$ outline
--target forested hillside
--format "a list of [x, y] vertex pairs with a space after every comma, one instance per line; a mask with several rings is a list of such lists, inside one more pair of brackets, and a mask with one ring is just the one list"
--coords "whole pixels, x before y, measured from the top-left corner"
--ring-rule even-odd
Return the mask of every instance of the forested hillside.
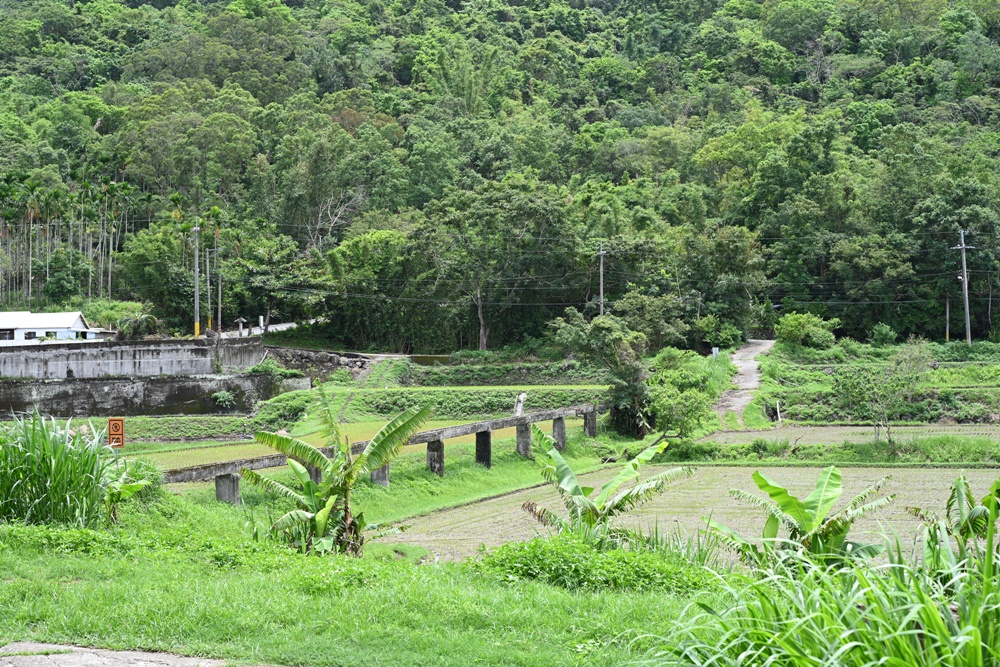
[[169, 326], [189, 330], [192, 321], [194, 225], [208, 250], [213, 300], [222, 273], [224, 323], [236, 318], [326, 316], [329, 337], [348, 346], [432, 352], [505, 343], [540, 334], [567, 305], [596, 314], [601, 244], [608, 307], [657, 344], [726, 343], [795, 309], [840, 318], [842, 333], [860, 337], [879, 321], [901, 332], [941, 337], [948, 294], [955, 330], [961, 321], [959, 229], [967, 229], [973, 326], [976, 337], [990, 335], [994, 291], [1000, 292], [1000, 4], [992, 0], [623, 0], [148, 0], [0, 0], [0, 299], [5, 307], [42, 307], [82, 297], [146, 300]]

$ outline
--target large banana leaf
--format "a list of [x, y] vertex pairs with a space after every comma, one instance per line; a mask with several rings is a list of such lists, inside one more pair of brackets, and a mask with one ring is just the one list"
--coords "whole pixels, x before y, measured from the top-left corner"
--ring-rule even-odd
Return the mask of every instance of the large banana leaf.
[[364, 451], [359, 457], [358, 474], [367, 473], [382, 467], [393, 458], [398, 455], [402, 447], [408, 443], [410, 438], [430, 417], [433, 411], [429, 406], [422, 407], [414, 406], [399, 415], [381, 428], [369, 442]]
[[331, 461], [316, 448], [305, 442], [291, 437], [268, 432], [259, 432], [255, 434], [255, 440], [299, 461], [307, 466], [319, 469], [324, 477], [330, 476], [332, 470]]
[[327, 524], [331, 513], [338, 499], [338, 496], [330, 496], [321, 510], [317, 512], [315, 517], [316, 527], [316, 532], [317, 536], [321, 537], [325, 536]]
[[302, 508], [307, 507], [307, 501], [303, 496], [276, 481], [258, 474], [254, 471], [244, 468], [240, 472], [241, 477], [253, 485], [264, 489], [276, 495], [282, 496], [291, 500]]
[[553, 463], [555, 471], [555, 478], [557, 482], [557, 486], [561, 493], [573, 497], [586, 497], [574, 473], [560, 453], [553, 447], [548, 454]]
[[740, 502], [759, 507], [763, 509], [780, 522], [791, 532], [799, 532], [800, 530], [798, 522], [796, 518], [783, 512], [774, 502], [754, 495], [738, 489], [730, 489], [729, 493], [735, 499]]
[[834, 466], [830, 466], [822, 471], [816, 487], [803, 503], [804, 508], [811, 518], [810, 525], [804, 528], [804, 532], [811, 532], [821, 525], [836, 501], [840, 498], [842, 491], [842, 476], [840, 470]]
[[628, 462], [617, 475], [602, 486], [599, 495], [594, 501], [598, 507], [603, 507], [610, 496], [616, 492], [625, 482], [638, 478], [642, 465], [647, 463], [668, 445], [665, 441], [662, 445], [654, 445], [647, 448]]
[[314, 411], [321, 425], [320, 433], [325, 437], [328, 447], [336, 446], [339, 451], [346, 454], [346, 443], [341, 437], [340, 428], [339, 409], [325, 389], [321, 385], [318, 389], [319, 395], [313, 405]]
[[806, 534], [812, 530], [813, 522], [813, 517], [802, 502], [797, 498], [789, 493], [787, 489], [775, 483], [757, 470], [752, 477], [759, 488], [766, 493], [774, 502], [781, 512], [792, 518], [798, 525], [798, 529]]
[[271, 532], [278, 532], [288, 530], [302, 524], [308, 525], [314, 517], [312, 513], [299, 509], [287, 513], [277, 520], [271, 527]]
[[604, 516], [610, 517], [632, 509], [648, 501], [660, 492], [665, 484], [685, 476], [693, 475], [694, 469], [690, 467], [678, 467], [655, 475], [632, 487], [621, 492], [603, 505], [595, 501], [595, 503]]

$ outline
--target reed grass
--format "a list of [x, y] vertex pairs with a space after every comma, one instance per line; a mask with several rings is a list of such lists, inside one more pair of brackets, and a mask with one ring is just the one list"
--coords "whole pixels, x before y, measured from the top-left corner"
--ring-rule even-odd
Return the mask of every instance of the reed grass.
[[5, 425], [0, 432], [0, 522], [22, 522], [28, 524], [60, 523], [80, 527], [92, 527], [98, 524], [104, 515], [105, 502], [104, 479], [106, 470], [114, 461], [104, 443], [103, 432], [82, 425], [76, 429], [68, 422], [62, 426], [54, 420], [47, 420], [36, 413]]

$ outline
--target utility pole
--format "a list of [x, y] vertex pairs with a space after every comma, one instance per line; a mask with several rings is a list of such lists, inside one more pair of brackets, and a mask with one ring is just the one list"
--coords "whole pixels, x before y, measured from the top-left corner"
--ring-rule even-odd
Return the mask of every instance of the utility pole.
[[960, 230], [960, 246], [951, 248], [961, 250], [962, 256], [962, 274], [961, 278], [962, 282], [963, 296], [965, 312], [965, 319], [966, 341], [970, 348], [972, 343], [968, 291], [968, 276], [966, 258], [966, 250], [975, 248], [965, 244], [965, 234], [964, 230]]
[[950, 294], [946, 294], [946, 310], [945, 314], [946, 318], [945, 337], [946, 342], [950, 342]]
[[200, 229], [198, 225], [198, 218], [196, 217], [195, 227], [193, 228], [195, 245], [194, 256], [194, 338], [200, 338], [200, 287], [199, 264], [200, 260], [199, 237]]
[[215, 267], [217, 286], [217, 314], [216, 323], [217, 329], [221, 334], [222, 328], [222, 278], [219, 266], [219, 229], [216, 225], [215, 234]]
[[600, 243], [600, 249], [598, 254], [600, 263], [599, 276], [599, 315], [604, 316], [604, 257], [606, 253], [603, 250], [603, 240]]
[[206, 282], [207, 320], [207, 330], [213, 330], [212, 313], [212, 304], [211, 302], [212, 296], [210, 266], [210, 250], [206, 246], [205, 253], [205, 268]]

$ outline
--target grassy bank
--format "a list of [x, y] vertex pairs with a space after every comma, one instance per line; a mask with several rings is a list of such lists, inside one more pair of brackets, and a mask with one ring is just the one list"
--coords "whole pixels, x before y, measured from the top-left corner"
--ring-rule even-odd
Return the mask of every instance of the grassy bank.
[[165, 650], [259, 664], [335, 666], [372, 665], [617, 665], [640, 657], [651, 645], [645, 637], [647, 629], [668, 627], [689, 601], [663, 593], [570, 592], [541, 583], [503, 581], [460, 565], [412, 565], [405, 550], [371, 549], [363, 560], [305, 557], [271, 543], [254, 541], [244, 533], [245, 510], [183, 496], [125, 512], [120, 527], [102, 532], [0, 526], [0, 639], [69, 643], [123, 649]]

